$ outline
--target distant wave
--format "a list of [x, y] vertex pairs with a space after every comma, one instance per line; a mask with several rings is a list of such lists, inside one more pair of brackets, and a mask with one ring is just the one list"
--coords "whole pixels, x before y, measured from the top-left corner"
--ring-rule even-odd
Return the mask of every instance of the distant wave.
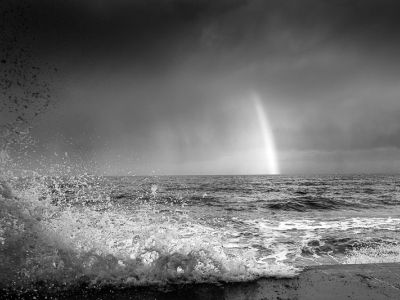
[[302, 211], [317, 210], [330, 210], [348, 208], [367, 208], [371, 205], [366, 205], [362, 203], [357, 203], [349, 201], [337, 199], [333, 199], [322, 197], [304, 196], [285, 200], [272, 201], [264, 204], [263, 206], [273, 210], [290, 210], [302, 212]]
[[389, 197], [383, 197], [371, 199], [366, 199], [359, 201], [353, 198], [344, 199], [340, 198], [332, 198], [320, 196], [307, 195], [307, 192], [296, 192], [297, 195], [303, 195], [290, 198], [276, 199], [250, 198], [228, 197], [223, 194], [209, 192], [209, 193], [204, 192], [193, 195], [189, 195], [185, 197], [180, 197], [173, 194], [159, 194], [156, 198], [149, 194], [143, 194], [139, 195], [134, 193], [117, 193], [112, 195], [111, 199], [117, 201], [137, 200], [161, 203], [184, 203], [190, 205], [224, 207], [228, 210], [251, 210], [255, 208], [260, 209], [290, 211], [306, 212], [313, 210], [329, 210], [352, 209], [372, 209], [380, 207], [395, 206], [400, 205], [400, 201]]
[[311, 196], [307, 195], [309, 196], [305, 196], [288, 199], [281, 199], [274, 201], [269, 201], [263, 205], [263, 206], [273, 210], [277, 210], [296, 211], [303, 212], [311, 210], [329, 210], [352, 209], [370, 209], [380, 207], [393, 206], [400, 205], [400, 201], [393, 199], [388, 199], [364, 201], [354, 201], [354, 199], [343, 199]]
[[312, 256], [319, 255], [317, 256], [328, 255], [346, 255], [350, 253], [354, 254], [361, 249], [367, 248], [371, 249], [373, 248], [385, 246], [387, 247], [400, 246], [397, 241], [389, 238], [384, 239], [382, 238], [373, 238], [361, 239], [346, 237], [342, 238], [336, 237], [328, 237], [320, 239], [316, 239], [308, 241], [306, 245], [302, 247], [302, 255], [307, 256]]

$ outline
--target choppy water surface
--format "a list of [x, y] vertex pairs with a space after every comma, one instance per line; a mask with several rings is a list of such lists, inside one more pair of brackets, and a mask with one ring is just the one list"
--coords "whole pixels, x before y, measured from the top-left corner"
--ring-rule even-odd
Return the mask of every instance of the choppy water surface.
[[384, 262], [400, 261], [400, 176], [394, 176], [265, 176], [104, 177], [84, 175], [75, 177], [13, 177], [2, 183], [0, 199], [0, 283], [2, 287], [27, 288], [40, 282], [51, 282], [57, 285], [72, 285], [83, 281], [87, 284], [147, 285], [186, 282], [201, 282], [250, 280], [262, 276], [291, 276], [304, 266], [322, 264]]

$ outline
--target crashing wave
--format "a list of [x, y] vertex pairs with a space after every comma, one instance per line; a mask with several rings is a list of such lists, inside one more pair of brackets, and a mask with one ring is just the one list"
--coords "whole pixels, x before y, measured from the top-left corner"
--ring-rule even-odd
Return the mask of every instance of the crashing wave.
[[[96, 205], [86, 204], [84, 200], [93, 195], [89, 184], [72, 185], [74, 179], [66, 186], [64, 177], [59, 186], [76, 189], [81, 192], [73, 194], [81, 201], [54, 201], [55, 182], [49, 185], [49, 178], [14, 179], [13, 189], [4, 183], [0, 200], [0, 251], [2, 272], [0, 281], [3, 288], [10, 287], [28, 288], [40, 282], [50, 282], [54, 285], [73, 285], [83, 281], [93, 285], [112, 284], [135, 285], [161, 285], [184, 282], [242, 281], [265, 276], [289, 276], [295, 274], [296, 268], [282, 263], [260, 260], [252, 249], [226, 248], [223, 234], [210, 227], [196, 223], [182, 213], [174, 213], [174, 209], [161, 213], [157, 207], [147, 202], [136, 203], [130, 207], [113, 204], [104, 191], [96, 200]], [[60, 191], [56, 196], [63, 196]]]

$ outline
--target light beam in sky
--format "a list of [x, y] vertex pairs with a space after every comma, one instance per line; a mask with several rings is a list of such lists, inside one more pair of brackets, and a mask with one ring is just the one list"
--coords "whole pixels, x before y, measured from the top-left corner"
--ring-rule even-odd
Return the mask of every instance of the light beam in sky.
[[261, 133], [264, 144], [265, 158], [267, 170], [267, 174], [280, 174], [276, 151], [276, 148], [273, 133], [270, 126], [266, 111], [262, 104], [262, 103], [258, 94], [253, 94], [253, 100], [254, 106], [256, 111]]

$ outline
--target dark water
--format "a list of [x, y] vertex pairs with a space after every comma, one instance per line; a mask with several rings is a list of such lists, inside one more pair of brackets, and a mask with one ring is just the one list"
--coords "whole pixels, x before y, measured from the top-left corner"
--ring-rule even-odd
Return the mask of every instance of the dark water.
[[291, 276], [303, 267], [310, 265], [347, 263], [390, 262], [400, 261], [400, 176], [377, 175], [331, 176], [221, 176], [143, 177], [99, 177], [85, 175], [74, 177], [49, 177], [9, 178], [2, 184], [0, 200], [0, 280], [2, 288], [29, 288], [43, 282], [66, 286], [75, 284], [133, 286], [177, 284], [186, 282], [246, 281], [263, 276]]

